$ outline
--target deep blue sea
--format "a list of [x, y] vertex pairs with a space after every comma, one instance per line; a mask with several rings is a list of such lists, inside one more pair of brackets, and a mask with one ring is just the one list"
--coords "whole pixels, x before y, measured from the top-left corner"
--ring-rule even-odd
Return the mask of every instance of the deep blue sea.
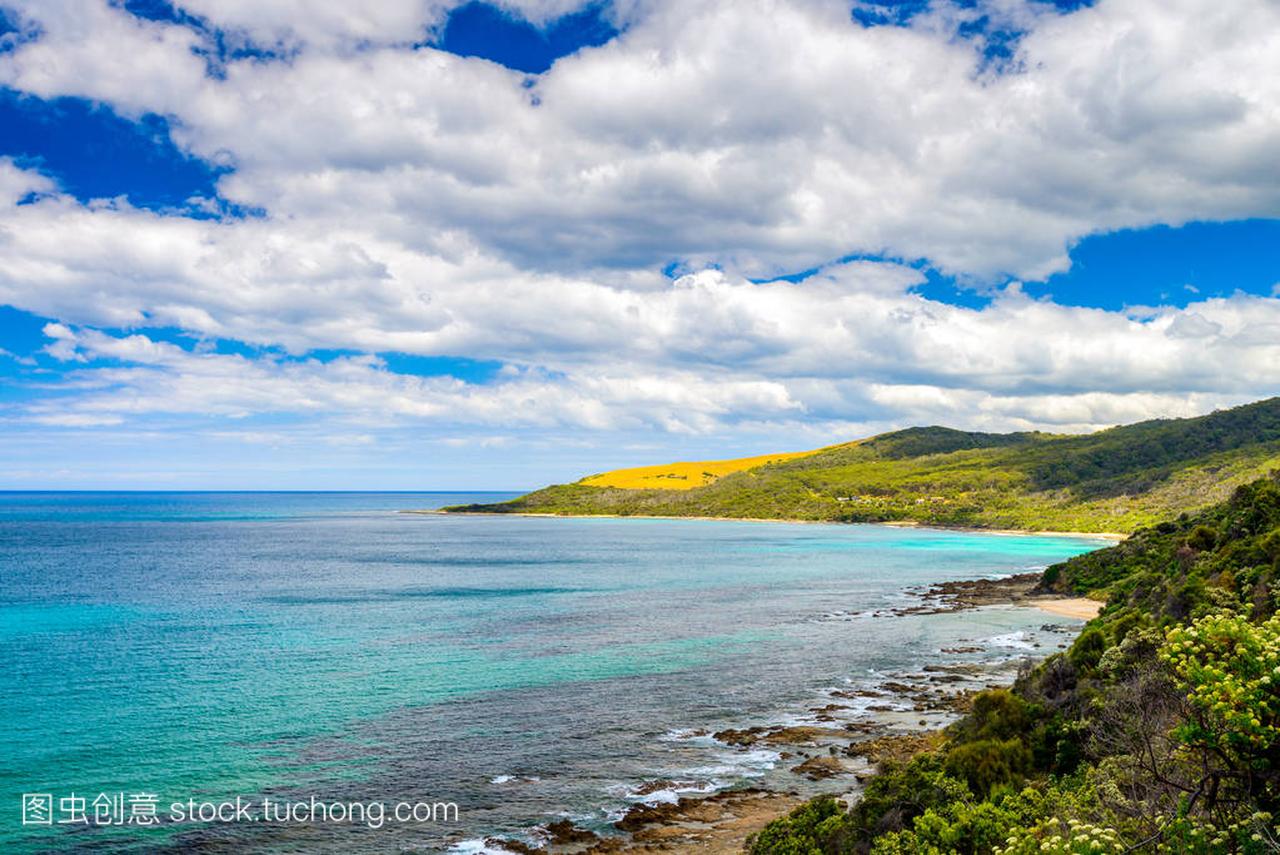
[[[729, 726], [793, 720], [830, 689], [929, 661], [949, 642], [1018, 649], [1047, 616], [1030, 608], [998, 607], [957, 614], [875, 617], [870, 612], [904, 602], [908, 586], [1025, 571], [1101, 545], [1085, 538], [990, 535], [880, 526], [400, 514], [401, 510], [498, 499], [500, 494], [372, 493], [0, 493], [0, 849], [7, 851], [138, 851], [229, 845], [224, 851], [468, 851], [484, 834], [515, 833], [559, 815], [602, 829], [643, 781], [693, 779], [718, 788], [766, 777], [778, 760], [771, 752], [734, 750], [697, 734]], [[456, 803], [457, 820], [369, 823], [169, 822], [173, 802], [220, 802], [238, 797], [371, 803]], [[47, 818], [22, 795], [49, 796]], [[105, 824], [84, 823], [98, 797]], [[150, 803], [164, 823], [146, 825]]]

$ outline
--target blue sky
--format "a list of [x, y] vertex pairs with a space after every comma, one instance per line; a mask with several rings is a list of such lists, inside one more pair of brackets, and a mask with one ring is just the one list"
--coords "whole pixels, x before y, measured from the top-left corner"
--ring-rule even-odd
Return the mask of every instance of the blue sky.
[[1244, 3], [1241, 26], [1152, 3], [984, 2], [585, 3], [562, 0], [423, 5], [391, 1], [362, 16], [340, 3], [298, 20], [285, 2], [238, 6], [199, 1], [0, 3], [0, 435], [0, 488], [524, 488], [621, 465], [809, 447], [920, 422], [986, 429], [1086, 430], [1141, 418], [1189, 414], [1280, 393], [1280, 172], [1261, 155], [1280, 139], [1265, 45], [1278, 13], [1262, 0]]

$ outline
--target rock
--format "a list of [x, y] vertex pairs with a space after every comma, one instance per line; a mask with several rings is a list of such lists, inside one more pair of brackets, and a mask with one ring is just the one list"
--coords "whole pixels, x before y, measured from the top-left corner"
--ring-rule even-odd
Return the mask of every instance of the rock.
[[817, 714], [831, 713], [834, 712], [849, 709], [846, 705], [831, 703], [821, 707], [810, 708], [810, 712]]
[[977, 674], [983, 673], [986, 669], [982, 665], [975, 663], [952, 663], [954, 664], [936, 665], [927, 665], [923, 666], [922, 671], [928, 673]]
[[985, 579], [956, 581], [940, 583], [925, 589], [915, 589], [908, 592], [924, 601], [923, 605], [888, 610], [887, 614], [894, 616], [917, 614], [936, 614], [956, 611], [988, 605], [1023, 601], [1028, 597], [1040, 579], [1040, 573], [1028, 573], [997, 580]]
[[849, 732], [861, 734], [867, 734], [879, 731], [883, 729], [882, 725], [875, 722], [859, 721], [857, 722], [847, 722], [844, 726], [845, 730]]
[[767, 730], [759, 726], [742, 729], [726, 729], [714, 733], [712, 738], [725, 744], [745, 747], [754, 745]]
[[838, 759], [828, 756], [818, 756], [809, 759], [791, 769], [793, 773], [804, 775], [812, 780], [823, 780], [843, 773], [845, 769]]
[[578, 827], [570, 820], [565, 819], [548, 824], [545, 828], [549, 838], [549, 842], [554, 845], [581, 844], [595, 843], [600, 839], [595, 833]]
[[784, 745], [815, 744], [824, 739], [837, 738], [843, 735], [841, 731], [830, 728], [810, 726], [793, 726], [773, 730], [764, 735], [761, 741], [773, 745]]
[[811, 726], [793, 726], [768, 729], [760, 727], [754, 727], [742, 730], [731, 729], [720, 731], [714, 734], [715, 739], [724, 743], [741, 747], [749, 747], [757, 744], [786, 745], [812, 744], [826, 738], [837, 738], [843, 735], [841, 731], [830, 728]]
[[863, 756], [870, 762], [878, 764], [888, 761], [904, 762], [919, 753], [935, 748], [943, 736], [939, 731], [930, 733], [882, 736], [868, 741], [851, 745], [846, 749], [846, 753], [852, 756]]
[[884, 692], [870, 689], [859, 689], [855, 690], [832, 690], [830, 693], [832, 697], [851, 699], [876, 698], [882, 698], [886, 696]]
[[632, 790], [632, 795], [641, 797], [665, 790], [684, 789], [703, 786], [705, 782], [701, 781], [661, 779], [644, 783]]
[[675, 803], [664, 803], [656, 805], [637, 805], [629, 809], [625, 815], [614, 823], [615, 827], [623, 831], [634, 832], [648, 825], [660, 823], [668, 823], [674, 820], [680, 811], [680, 802]]

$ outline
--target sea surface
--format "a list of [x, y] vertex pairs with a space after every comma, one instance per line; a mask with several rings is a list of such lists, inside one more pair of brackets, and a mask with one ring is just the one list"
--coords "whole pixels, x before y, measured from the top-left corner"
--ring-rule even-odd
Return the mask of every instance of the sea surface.
[[[834, 687], [873, 684], [879, 675], [933, 661], [943, 645], [965, 642], [997, 656], [1030, 652], [1030, 639], [1048, 617], [1032, 608], [998, 607], [963, 613], [885, 617], [875, 613], [908, 602], [909, 586], [1027, 571], [1101, 545], [1088, 538], [996, 535], [865, 525], [419, 515], [399, 511], [503, 498], [503, 494], [377, 493], [0, 493], [0, 851], [182, 851], [229, 843], [233, 852], [479, 851], [486, 834], [516, 834], [561, 815], [598, 830], [636, 801], [641, 783], [671, 779], [709, 790], [766, 779], [779, 763], [774, 752], [730, 749], [705, 735], [723, 727], [799, 720]], [[386, 822], [169, 822], [173, 802], [224, 802], [236, 797], [386, 805]], [[389, 811], [395, 803], [457, 804], [457, 819], [437, 813], [434, 822], [393, 822]], [[22, 824], [23, 795], [49, 796], [49, 825]], [[105, 824], [84, 823], [99, 796]], [[148, 802], [165, 822], [147, 826]]]

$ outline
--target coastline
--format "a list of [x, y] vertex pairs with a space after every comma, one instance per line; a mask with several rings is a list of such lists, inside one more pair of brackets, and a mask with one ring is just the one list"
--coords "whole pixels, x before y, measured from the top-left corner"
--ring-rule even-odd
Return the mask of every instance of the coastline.
[[[960, 638], [937, 652], [936, 658], [907, 671], [882, 674], [875, 680], [828, 691], [827, 704], [810, 707], [803, 721], [784, 711], [782, 723], [750, 725], [693, 736], [745, 751], [765, 749], [777, 752], [779, 767], [796, 779], [822, 783], [828, 792], [848, 804], [885, 761], [901, 761], [942, 743], [946, 727], [967, 711], [972, 697], [983, 689], [1010, 686], [1025, 662], [1044, 658], [1050, 651], [1033, 652], [1052, 641], [1064, 650], [1085, 624], [1074, 625], [1046, 624], [1040, 628], [1045, 638], [1018, 642], [1018, 649], [993, 660], [996, 649], [985, 649], [981, 663], [966, 655], [980, 651]], [[639, 801], [614, 822], [611, 831], [593, 832], [562, 819], [531, 829], [532, 844], [509, 838], [490, 837], [455, 852], [573, 855], [673, 851], [720, 855], [742, 855], [753, 836], [817, 794], [799, 786], [739, 785], [713, 792], [680, 791], [673, 780], [641, 783], [636, 792], [664, 789], [675, 793], [669, 800]], [[1056, 616], [1086, 621], [1104, 605], [1086, 598], [1032, 595], [1038, 572], [995, 580], [981, 579], [947, 582], [905, 591], [919, 604], [875, 613], [875, 619], [1010, 607], [1031, 607]], [[861, 716], [845, 717], [845, 710], [859, 709]]]
[[963, 532], [1004, 536], [1031, 536], [1083, 538], [1115, 543], [1121, 542], [1129, 537], [1128, 533], [992, 528], [931, 524], [910, 520], [848, 522], [837, 520], [695, 516], [675, 516], [628, 514], [576, 514], [522, 511], [505, 512], [493, 511], [475, 511], [457, 512], [440, 509], [401, 509], [397, 513], [409, 515], [434, 515], [458, 517], [469, 516], [516, 517], [578, 519], [629, 519], [646, 520], [769, 523], [820, 525], [870, 525], [932, 530], [944, 532]]

